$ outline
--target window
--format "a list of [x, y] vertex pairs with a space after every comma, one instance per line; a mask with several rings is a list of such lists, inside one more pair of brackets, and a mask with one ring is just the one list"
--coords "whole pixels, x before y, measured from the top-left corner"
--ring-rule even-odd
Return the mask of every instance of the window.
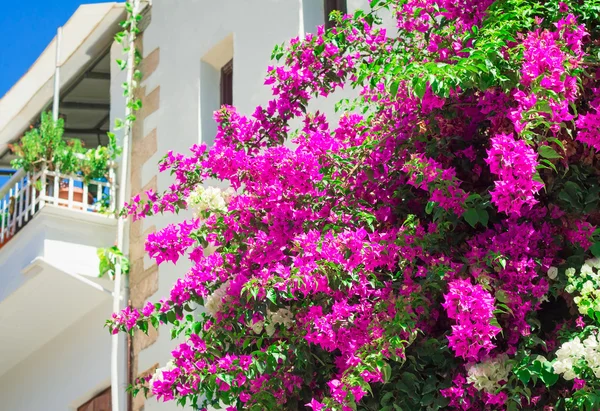
[[220, 109], [223, 104], [228, 105], [233, 105], [233, 62], [234, 58], [233, 49], [233, 33], [230, 33], [219, 41], [202, 56], [200, 62], [198, 100], [198, 130], [199, 134], [198, 141], [209, 146], [212, 144], [217, 133], [217, 125], [214, 119], [214, 112]]
[[221, 68], [220, 83], [220, 105], [233, 105], [233, 59], [232, 59]]
[[77, 408], [77, 411], [112, 411], [111, 398], [111, 390], [112, 389], [108, 388], [81, 406]]
[[339, 11], [343, 14], [347, 14], [347, 4], [346, 0], [325, 0], [324, 4], [325, 22], [325, 29], [329, 29], [335, 26], [335, 22], [330, 20], [330, 13], [335, 10]]

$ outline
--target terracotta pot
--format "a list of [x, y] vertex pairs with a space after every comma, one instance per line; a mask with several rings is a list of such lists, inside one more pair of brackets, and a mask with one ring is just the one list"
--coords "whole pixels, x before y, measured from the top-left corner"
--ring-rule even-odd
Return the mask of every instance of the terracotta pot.
[[[74, 203], [83, 203], [83, 188], [73, 187], [73, 209], [81, 210], [85, 209], [83, 207]], [[68, 186], [66, 187], [59, 187], [59, 198], [61, 199], [68, 200], [69, 196], [69, 190]], [[91, 193], [88, 193], [88, 199], [87, 203], [89, 207], [93, 203], [94, 199]], [[61, 207], [68, 207], [68, 204], [60, 204]]]
[[6, 238], [2, 241], [0, 239], [0, 249], [6, 245], [10, 240], [13, 236], [12, 234], [8, 234], [4, 237]]

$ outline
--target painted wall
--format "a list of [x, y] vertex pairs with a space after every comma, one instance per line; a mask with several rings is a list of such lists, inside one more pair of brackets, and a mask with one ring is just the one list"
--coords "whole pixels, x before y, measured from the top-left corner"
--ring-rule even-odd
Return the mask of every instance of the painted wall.
[[[110, 335], [103, 325], [111, 313], [111, 302], [107, 301], [81, 319], [19, 364], [0, 378], [0, 410], [15, 411], [50, 410], [57, 411], [72, 411], [100, 392], [110, 386]], [[59, 295], [48, 296], [48, 304], [52, 304], [52, 298], [63, 298]]]
[[[316, 32], [316, 26], [324, 23], [322, 0], [222, 0], [218, 1], [200, 0], [153, 0], [152, 22], [144, 33], [144, 55], [160, 48], [160, 64], [152, 76], [143, 83], [148, 91], [160, 86], [160, 108], [144, 120], [143, 127], [146, 133], [155, 128], [158, 130], [157, 152], [142, 168], [142, 185], [156, 177], [159, 192], [168, 188], [172, 181], [168, 173], [157, 174], [157, 163], [168, 150], [185, 153], [191, 145], [201, 142], [212, 143], [216, 129], [211, 113], [219, 106], [218, 68], [232, 57], [234, 61], [234, 104], [243, 114], [251, 114], [257, 105], [266, 103], [271, 97], [270, 88], [263, 83], [273, 47], [297, 36], [300, 30], [300, 11], [304, 13], [304, 32]], [[167, 329], [161, 329], [157, 341], [140, 353], [138, 371], [143, 372], [158, 362], [162, 367], [170, 358], [170, 353], [176, 343], [171, 340]], [[156, 301], [167, 296], [177, 278], [184, 275], [188, 267], [186, 260], [181, 260], [176, 269], [172, 264], [164, 263], [159, 268], [158, 290], [150, 300]], [[184, 218], [185, 214], [179, 216], [167, 215], [154, 217], [144, 220], [144, 230], [154, 226], [158, 229]], [[148, 399], [144, 411], [181, 410], [173, 403], [159, 403], [154, 399]], [[338, 117], [333, 114], [333, 100], [311, 103], [311, 110], [319, 109], [331, 114], [332, 121]], [[369, 0], [348, 0], [349, 13], [358, 7], [365, 9]], [[334, 96], [341, 98], [355, 96], [354, 90], [344, 90]], [[149, 268], [152, 262], [146, 257], [145, 268]]]

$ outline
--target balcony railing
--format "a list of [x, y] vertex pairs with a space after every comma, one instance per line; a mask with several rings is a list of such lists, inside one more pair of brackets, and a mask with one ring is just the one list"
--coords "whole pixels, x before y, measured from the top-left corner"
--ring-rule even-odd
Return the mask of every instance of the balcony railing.
[[112, 214], [115, 209], [116, 188], [114, 167], [109, 167], [107, 181], [92, 180], [86, 182], [82, 176], [61, 174], [59, 170], [49, 170], [46, 166], [42, 166], [42, 170], [34, 173], [27, 173], [23, 170], [19, 170], [0, 190], [0, 247], [4, 244], [32, 219], [41, 210], [47, 206], [61, 207], [82, 212]]

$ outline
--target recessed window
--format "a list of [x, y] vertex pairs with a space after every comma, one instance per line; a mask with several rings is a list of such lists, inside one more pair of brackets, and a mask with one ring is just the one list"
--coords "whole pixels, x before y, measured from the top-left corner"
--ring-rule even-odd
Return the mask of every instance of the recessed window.
[[214, 113], [221, 109], [222, 105], [233, 105], [233, 64], [234, 56], [233, 51], [234, 39], [233, 34], [229, 34], [220, 41], [210, 48], [208, 52], [201, 57], [200, 66], [198, 118], [199, 132], [199, 142], [207, 144], [209, 146], [212, 144], [217, 133], [217, 124], [214, 119]]
[[77, 408], [77, 411], [112, 411], [111, 396], [111, 390], [112, 389], [108, 388], [84, 404]]
[[335, 26], [335, 22], [330, 20], [330, 15], [334, 10], [338, 10], [343, 14], [347, 14], [347, 0], [325, 0], [324, 4], [325, 24], [325, 29], [329, 29]]
[[232, 59], [221, 68], [220, 83], [220, 105], [233, 105], [233, 59]]

